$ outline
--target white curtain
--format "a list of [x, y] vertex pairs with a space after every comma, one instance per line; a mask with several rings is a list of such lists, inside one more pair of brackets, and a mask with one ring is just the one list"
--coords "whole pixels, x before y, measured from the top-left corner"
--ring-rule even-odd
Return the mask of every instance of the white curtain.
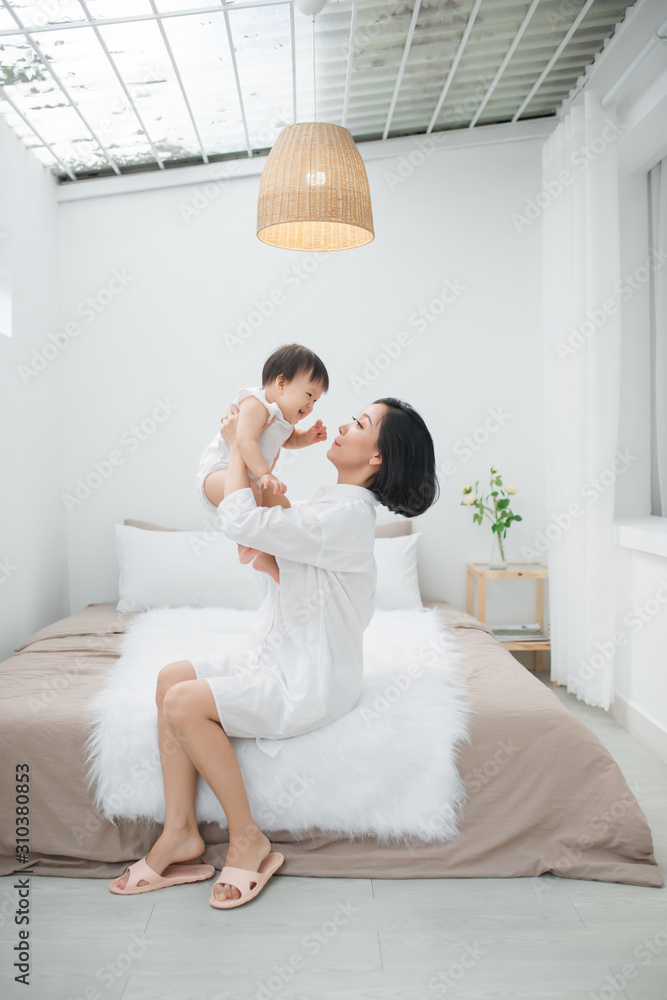
[[546, 560], [549, 566], [549, 605], [552, 642], [551, 677], [587, 703], [607, 709], [613, 699], [616, 612], [614, 584], [615, 548], [613, 533], [615, 482], [637, 457], [617, 452], [620, 362], [620, 272], [616, 144], [619, 136], [612, 116], [601, 109], [597, 95], [585, 91], [585, 104], [572, 108], [543, 147], [543, 316], [547, 489]]
[[649, 174], [649, 213], [651, 250], [659, 254], [651, 269], [651, 359], [652, 375], [651, 398], [651, 511], [654, 515], [667, 517], [667, 268], [657, 265], [664, 256], [667, 246], [667, 158], [653, 166]]

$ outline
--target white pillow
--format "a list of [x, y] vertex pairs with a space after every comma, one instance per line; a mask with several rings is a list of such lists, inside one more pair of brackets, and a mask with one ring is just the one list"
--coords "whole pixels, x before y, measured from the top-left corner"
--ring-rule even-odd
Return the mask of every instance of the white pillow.
[[417, 575], [417, 545], [420, 532], [408, 535], [395, 537], [376, 538], [374, 551], [377, 568], [377, 580], [375, 604], [377, 610], [391, 610], [417, 608], [423, 608]]
[[138, 612], [160, 607], [224, 607], [241, 610], [258, 609], [267, 591], [265, 575], [239, 562], [237, 545], [217, 530], [201, 531], [173, 531], [151, 530], [115, 524], [120, 569], [119, 582], [119, 600], [115, 609], [120, 612]]

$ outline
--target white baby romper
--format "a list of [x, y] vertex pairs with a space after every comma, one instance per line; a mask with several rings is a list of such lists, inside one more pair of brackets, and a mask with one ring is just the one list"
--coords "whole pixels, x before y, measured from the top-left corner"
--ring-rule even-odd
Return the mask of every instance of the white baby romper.
[[369, 490], [359, 486], [338, 484], [321, 487], [312, 500], [297, 502], [291, 508], [257, 506], [250, 487], [230, 494], [218, 507], [217, 527], [232, 540], [275, 555], [280, 571], [280, 585], [269, 579], [269, 590], [256, 619], [248, 652], [220, 652], [220, 658], [192, 661], [198, 677], [206, 678], [211, 686], [223, 729], [230, 736], [254, 738], [262, 750], [274, 757], [287, 738], [313, 730], [349, 712], [360, 698], [363, 672], [363, 633], [373, 616], [376, 579], [374, 537], [377, 500]]
[[[294, 431], [294, 425], [286, 420], [278, 404], [268, 402], [263, 386], [240, 389], [233, 401], [236, 405], [249, 396], [253, 396], [261, 401], [267, 409], [267, 421], [259, 437], [258, 442], [268, 466], [272, 468], [282, 446]], [[196, 479], [196, 493], [207, 509], [217, 511], [216, 506], [207, 499], [203, 488], [204, 481], [210, 472], [220, 468], [226, 469], [229, 464], [229, 449], [219, 430], [201, 456]], [[249, 478], [257, 483], [257, 478], [248, 470]]]

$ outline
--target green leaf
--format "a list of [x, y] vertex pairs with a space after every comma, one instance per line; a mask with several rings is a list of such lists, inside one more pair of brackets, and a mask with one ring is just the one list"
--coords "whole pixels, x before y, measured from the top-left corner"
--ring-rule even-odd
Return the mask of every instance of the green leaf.
[[510, 500], [507, 498], [498, 501], [497, 506], [499, 510], [503, 510], [509, 506]]
[[522, 519], [522, 517], [520, 516], [514, 515], [514, 519], [518, 521], [521, 521]]

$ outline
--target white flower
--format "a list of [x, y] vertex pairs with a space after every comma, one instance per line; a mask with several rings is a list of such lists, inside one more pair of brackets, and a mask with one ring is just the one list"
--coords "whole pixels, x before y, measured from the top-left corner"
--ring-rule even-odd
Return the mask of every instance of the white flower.
[[504, 490], [509, 494], [516, 494], [518, 491], [518, 485], [511, 483], [505, 485]]
[[462, 488], [462, 493], [465, 494], [470, 493], [472, 490], [472, 485], [464, 485]]
[[464, 498], [462, 502], [467, 505], [471, 505], [475, 503], [478, 499], [477, 494], [473, 493], [468, 493]]
[[497, 467], [494, 465], [492, 466], [491, 467], [491, 473], [496, 474], [498, 471]]

